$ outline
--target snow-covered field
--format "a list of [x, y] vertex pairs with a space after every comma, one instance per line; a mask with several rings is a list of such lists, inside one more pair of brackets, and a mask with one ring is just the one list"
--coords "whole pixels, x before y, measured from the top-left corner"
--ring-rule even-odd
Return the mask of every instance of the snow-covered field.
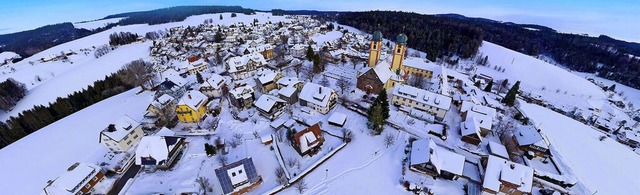
[[98, 20], [94, 21], [78, 23], [73, 23], [74, 27], [79, 28], [90, 30], [93, 30], [99, 28], [104, 27], [110, 24], [119, 22], [121, 20], [125, 18], [112, 18], [110, 19]]
[[69, 166], [76, 162], [99, 163], [100, 159], [95, 159], [95, 153], [107, 153], [107, 148], [98, 142], [100, 132], [110, 124], [126, 114], [136, 120], [141, 119], [147, 106], [152, 100], [152, 92], [146, 92], [136, 95], [140, 88], [136, 88], [129, 91], [100, 102], [53, 123], [0, 150], [0, 172], [3, 176], [0, 180], [0, 188], [3, 194], [38, 194], [47, 185], [47, 181], [54, 179], [67, 170]]
[[2, 62], [6, 59], [13, 58], [17, 56], [20, 56], [14, 52], [6, 51], [5, 52], [1, 52], [0, 55], [0, 62]]
[[633, 104], [636, 109], [640, 106], [640, 90], [632, 88], [614, 81], [599, 77], [595, 76], [594, 74], [588, 73], [572, 72], [575, 74], [581, 77], [586, 78], [591, 78], [595, 80], [597, 82], [599, 82], [608, 87], [613, 85], [614, 83], [616, 86], [616, 92], [621, 93], [619, 92], [623, 92], [622, 97], [626, 97], [626, 102], [629, 102]]
[[638, 166], [640, 163], [640, 156], [621, 144], [610, 138], [606, 138], [603, 142], [598, 140], [603, 134], [589, 126], [583, 124], [565, 116], [557, 113], [545, 108], [535, 105], [523, 103], [521, 106], [522, 110], [529, 116], [548, 138], [563, 160], [572, 170], [575, 177], [589, 189], [591, 193], [604, 194], [628, 194], [634, 192], [640, 192], [640, 170]]

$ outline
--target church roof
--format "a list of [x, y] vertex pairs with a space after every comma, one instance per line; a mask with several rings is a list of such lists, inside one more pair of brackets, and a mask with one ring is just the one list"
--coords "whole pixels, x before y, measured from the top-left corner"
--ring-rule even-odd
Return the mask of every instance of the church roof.
[[376, 31], [373, 33], [373, 37], [372, 40], [375, 41], [381, 41], [383, 36], [381, 32], [380, 31]]
[[408, 38], [404, 33], [403, 35], [402, 33], [398, 35], [397, 38], [397, 43], [400, 44], [406, 44], [408, 40]]

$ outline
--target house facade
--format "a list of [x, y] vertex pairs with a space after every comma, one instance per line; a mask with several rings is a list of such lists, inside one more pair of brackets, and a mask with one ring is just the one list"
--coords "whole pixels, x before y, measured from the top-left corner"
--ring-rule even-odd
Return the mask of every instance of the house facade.
[[257, 79], [256, 77], [256, 79], [258, 86], [259, 84], [259, 89], [262, 93], [266, 93], [272, 90], [277, 88], [277, 84], [276, 82], [284, 76], [278, 72], [268, 69], [264, 69], [264, 68], [256, 72]]
[[211, 77], [206, 80], [205, 81], [200, 87], [199, 91], [206, 95], [207, 97], [214, 98], [219, 98], [222, 96], [222, 92], [227, 86], [224, 77], [221, 76], [217, 74], [212, 74]]
[[100, 136], [100, 143], [104, 145], [112, 151], [117, 152], [123, 152], [128, 150], [141, 139], [144, 135], [144, 133], [140, 124], [140, 123], [125, 115], [118, 120], [114, 124], [109, 124], [106, 128], [101, 131]]
[[432, 114], [439, 121], [443, 120], [447, 112], [450, 108], [452, 100], [450, 97], [435, 93], [425, 90], [416, 88], [411, 86], [402, 84], [403, 85], [397, 85], [393, 90], [392, 103], [397, 106], [401, 106], [415, 109]]
[[47, 195], [70, 194], [93, 194], [95, 186], [101, 182], [104, 177], [104, 173], [102, 171], [98, 166], [90, 164], [82, 163], [75, 163], [69, 167], [65, 173], [53, 180], [48, 182], [48, 184], [43, 190], [43, 194]]
[[531, 152], [540, 157], [545, 157], [550, 155], [549, 148], [549, 143], [540, 133], [535, 127], [530, 127], [522, 127], [514, 131], [513, 136], [513, 140], [520, 150], [526, 152]]
[[248, 109], [252, 107], [254, 99], [254, 91], [252, 87], [248, 85], [243, 85], [245, 86], [241, 86], [234, 89], [229, 92], [229, 100], [230, 104], [236, 107], [241, 110]]
[[176, 114], [180, 122], [187, 123], [196, 123], [201, 121], [205, 116], [207, 112], [207, 108], [206, 103], [207, 105], [208, 100], [207, 96], [198, 91], [192, 90], [186, 93], [180, 100], [177, 105], [176, 110]]
[[465, 161], [465, 157], [461, 155], [435, 144], [431, 138], [426, 138], [413, 141], [411, 144], [410, 165], [409, 166], [410, 170], [429, 175], [433, 177], [439, 177], [451, 180], [456, 180], [462, 175]]
[[268, 64], [265, 59], [261, 54], [256, 52], [256, 53], [247, 54], [242, 56], [232, 57], [227, 60], [227, 69], [230, 76], [235, 80], [239, 80], [251, 77], [255, 74], [255, 71], [264, 66]]
[[269, 120], [273, 120], [279, 117], [284, 111], [284, 107], [286, 106], [286, 102], [283, 100], [277, 97], [271, 95], [265, 94], [264, 94], [254, 102], [255, 107], [256, 107], [260, 114], [261, 115], [269, 119]]
[[136, 164], [150, 169], [169, 169], [175, 162], [175, 161], [185, 148], [185, 141], [183, 137], [171, 136], [146, 136], [141, 139], [140, 143], [136, 149], [135, 159]]
[[313, 109], [319, 113], [326, 114], [337, 105], [338, 98], [338, 94], [331, 88], [322, 86], [314, 83], [306, 83], [303, 87], [299, 95], [299, 100], [301, 105], [306, 106]]

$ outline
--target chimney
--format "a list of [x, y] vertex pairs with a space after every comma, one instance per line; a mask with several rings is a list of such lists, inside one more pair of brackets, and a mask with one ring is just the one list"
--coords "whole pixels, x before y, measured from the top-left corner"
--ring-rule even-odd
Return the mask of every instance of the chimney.
[[189, 93], [188, 95], [188, 99], [192, 99], [191, 95]]
[[512, 170], [515, 169], [515, 164], [511, 163], [513, 164], [510, 164], [510, 167]]
[[115, 124], [110, 124], [107, 129], [109, 131], [107, 132], [112, 132], [116, 131]]
[[319, 94], [323, 93], [322, 92], [322, 87], [319, 87]]

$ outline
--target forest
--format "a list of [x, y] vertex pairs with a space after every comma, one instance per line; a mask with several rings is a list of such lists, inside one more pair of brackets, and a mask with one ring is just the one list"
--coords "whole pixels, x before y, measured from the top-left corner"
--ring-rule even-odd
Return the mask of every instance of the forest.
[[23, 111], [16, 117], [10, 117], [10, 119], [4, 122], [0, 122], [0, 149], [42, 128], [56, 121], [74, 113], [93, 104], [123, 92], [132, 88], [133, 86], [125, 83], [115, 73], [109, 76], [106, 76], [104, 80], [99, 80], [95, 82], [81, 91], [77, 91], [65, 97], [58, 97], [55, 102], [44, 105], [39, 105], [35, 106], [31, 109]]
[[239, 6], [179, 6], [167, 8], [159, 9], [148, 11], [133, 12], [117, 14], [107, 16], [102, 19], [119, 18], [127, 17], [116, 24], [119, 25], [141, 24], [146, 23], [151, 25], [158, 24], [181, 21], [185, 20], [188, 16], [207, 14], [229, 12], [235, 13], [254, 14], [253, 10], [244, 8]]
[[28, 57], [34, 54], [60, 44], [84, 37], [93, 34], [94, 32], [84, 29], [78, 29], [74, 27], [72, 23], [62, 23], [58, 24], [49, 25], [26, 31], [9, 34], [0, 35], [0, 52], [7, 51], [12, 51], [20, 55], [24, 58]]
[[328, 20], [336, 21], [341, 24], [352, 26], [369, 33], [379, 29], [387, 39], [394, 40], [398, 33], [405, 33], [409, 37], [408, 46], [427, 52], [429, 59], [433, 61], [438, 57], [456, 55], [466, 58], [476, 55], [483, 40], [488, 41], [519, 52], [536, 57], [543, 56], [549, 57], [558, 63], [575, 71], [594, 73], [601, 77], [616, 81], [635, 88], [640, 88], [640, 44], [617, 40], [607, 36], [591, 37], [585, 35], [560, 33], [550, 28], [538, 25], [528, 24], [517, 24], [509, 22], [502, 22], [481, 18], [470, 18], [455, 14], [433, 15], [425, 15], [414, 13], [386, 11], [371, 11], [367, 12], [345, 12], [338, 14], [319, 14]]

